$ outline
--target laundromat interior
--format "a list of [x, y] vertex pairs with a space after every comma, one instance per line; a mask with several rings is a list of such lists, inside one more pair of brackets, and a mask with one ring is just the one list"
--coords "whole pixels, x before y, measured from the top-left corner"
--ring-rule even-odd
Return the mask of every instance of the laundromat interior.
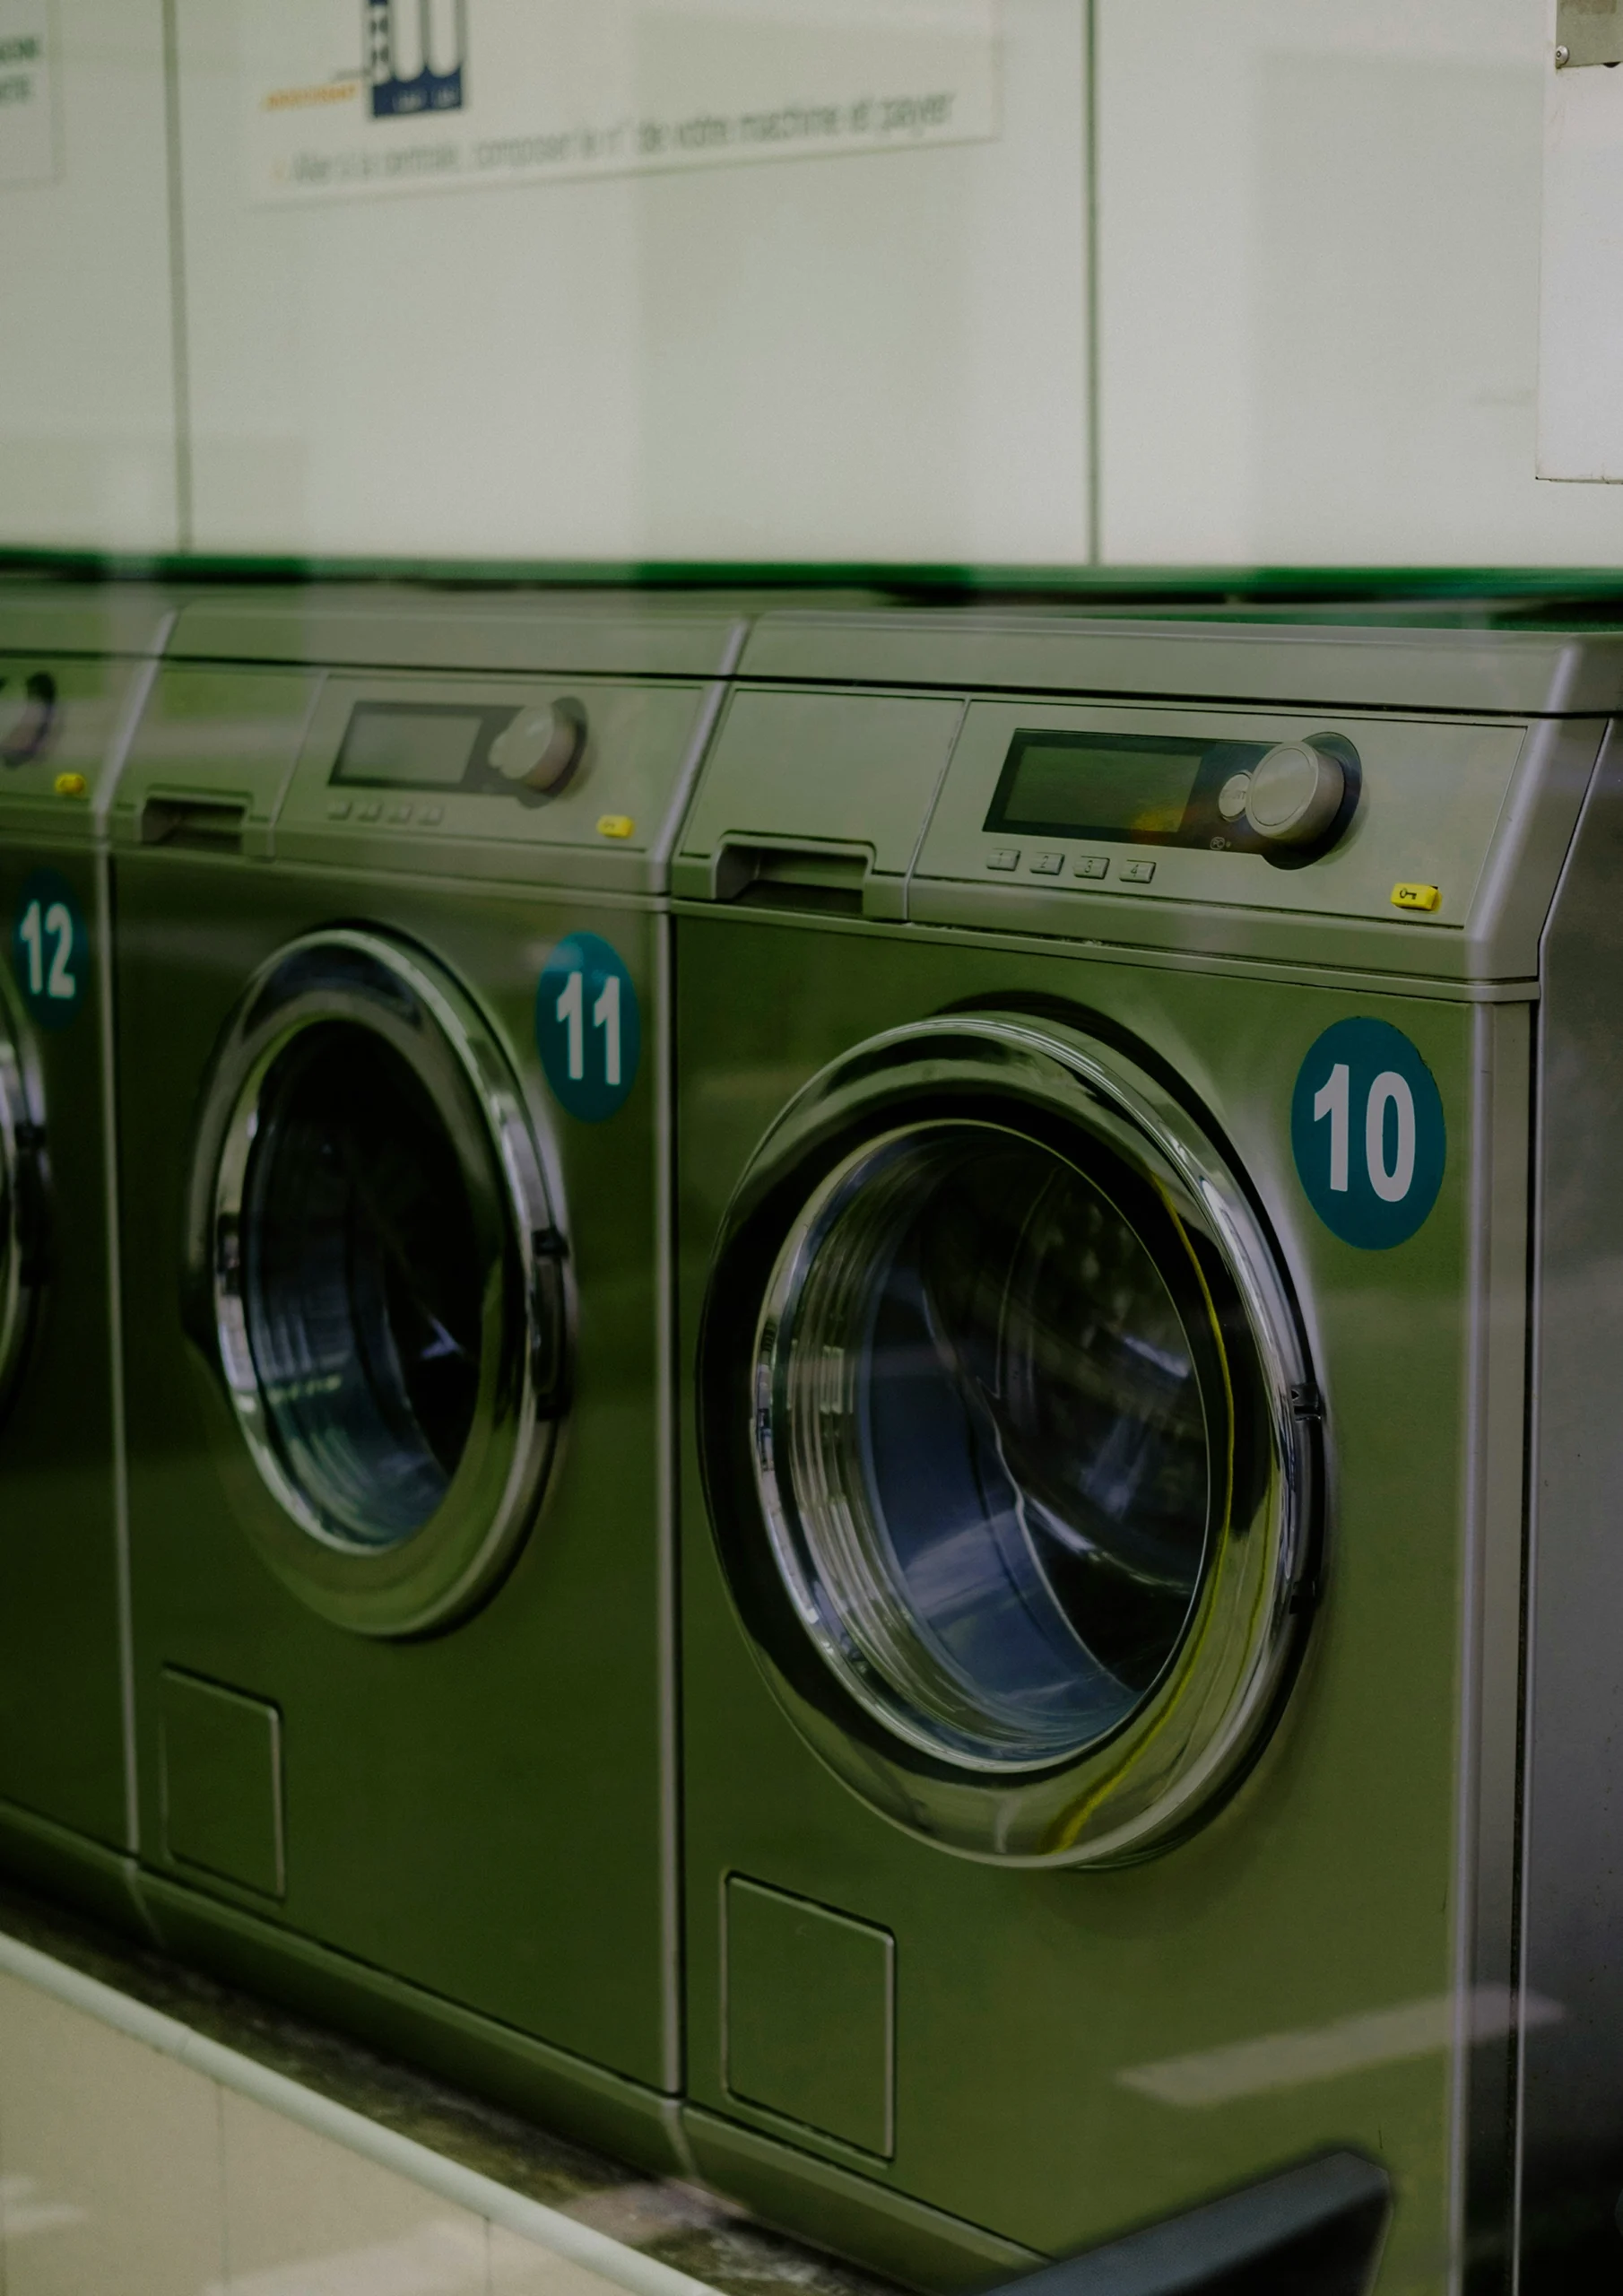
[[0, 0], [0, 2296], [1609, 2296], [1623, 2273], [1623, 0]]

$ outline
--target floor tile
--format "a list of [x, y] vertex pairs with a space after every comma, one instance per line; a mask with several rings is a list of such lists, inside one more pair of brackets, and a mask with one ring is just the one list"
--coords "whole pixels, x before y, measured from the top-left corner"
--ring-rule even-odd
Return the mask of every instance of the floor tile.
[[228, 2093], [223, 2098], [227, 2274], [221, 2296], [487, 2296], [487, 2229], [483, 2221], [349, 2150], [242, 2097]]
[[615, 2284], [572, 2261], [494, 2224], [490, 2229], [491, 2296], [617, 2296]]
[[220, 2282], [222, 2257], [219, 2096], [212, 2081], [20, 1980], [0, 1976], [0, 2205], [5, 2296], [199, 2296]]

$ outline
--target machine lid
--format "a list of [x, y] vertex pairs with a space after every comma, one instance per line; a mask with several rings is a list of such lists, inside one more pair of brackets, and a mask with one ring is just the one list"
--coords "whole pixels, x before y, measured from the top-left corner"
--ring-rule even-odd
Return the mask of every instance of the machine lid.
[[1150, 700], [1159, 698], [1341, 709], [1418, 709], [1519, 717], [1607, 714], [1623, 691], [1623, 636], [1471, 628], [1394, 628], [1384, 622], [1328, 628], [1323, 622], [1137, 621], [1060, 609], [1045, 613], [964, 608], [918, 612], [766, 614], [751, 629], [738, 672], [745, 679], [930, 686], [962, 692], [1008, 690]]
[[193, 1165], [188, 1224], [188, 1324], [222, 1378], [257, 1482], [246, 1487], [240, 1516], [273, 1569], [310, 1608], [340, 1624], [373, 1635], [407, 1635], [445, 1623], [489, 1594], [528, 1529], [546, 1481], [567, 1400], [570, 1325], [567, 1256], [530, 1118], [508, 1060], [472, 1002], [436, 961], [404, 942], [343, 928], [317, 933], [287, 947], [256, 976], [224, 1034], [206, 1090]]
[[1296, 1315], [1273, 1249], [1237, 1176], [1190, 1115], [1132, 1060], [1059, 1023], [1001, 1013], [950, 1017], [889, 1032], [838, 1061], [803, 1090], [761, 1145], [733, 1201], [713, 1269], [701, 1342], [701, 1443], [712, 1518], [734, 1601], [769, 1684], [829, 1766], [885, 1815], [940, 1847], [1001, 1863], [1101, 1863], [1145, 1855], [1192, 1828], [1237, 1775], [1274, 1716], [1290, 1674], [1315, 1553], [1316, 1406]]
[[742, 632], [739, 613], [725, 605], [707, 607], [688, 599], [536, 591], [505, 597], [377, 587], [311, 586], [278, 593], [222, 595], [195, 601], [181, 612], [165, 654], [170, 661], [259, 663], [320, 667], [485, 674], [711, 677], [729, 667]]

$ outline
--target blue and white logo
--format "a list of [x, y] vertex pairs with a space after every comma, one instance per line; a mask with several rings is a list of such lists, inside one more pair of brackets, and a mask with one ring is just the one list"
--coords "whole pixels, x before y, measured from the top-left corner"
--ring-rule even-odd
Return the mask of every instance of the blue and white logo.
[[601, 1122], [617, 1113], [632, 1088], [641, 1058], [640, 1013], [635, 986], [617, 951], [603, 937], [587, 933], [569, 935], [557, 944], [539, 978], [534, 1010], [534, 1029], [538, 1050], [552, 1092], [569, 1114], [586, 1123]]
[[29, 1013], [40, 1025], [54, 1031], [66, 1026], [81, 1009], [90, 981], [90, 943], [84, 918], [68, 881], [54, 871], [42, 868], [31, 874], [24, 884], [13, 921], [11, 956], [13, 976]]
[[363, 0], [365, 74], [369, 84], [372, 117], [416, 117], [460, 109], [464, 107], [467, 48], [465, 0]]
[[1298, 1177], [1317, 1216], [1342, 1240], [1361, 1249], [1386, 1249], [1408, 1240], [1428, 1219], [1440, 1191], [1446, 1159], [1445, 1121], [1437, 1085], [1414, 1044], [1396, 1028], [1372, 1017], [1343, 1019], [1319, 1036], [1298, 1071], [1291, 1112], [1292, 1147]]

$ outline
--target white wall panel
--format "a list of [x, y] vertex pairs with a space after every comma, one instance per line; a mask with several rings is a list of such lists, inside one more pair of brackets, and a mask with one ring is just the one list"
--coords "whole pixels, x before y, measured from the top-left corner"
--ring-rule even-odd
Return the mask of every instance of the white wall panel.
[[1459, 563], [1615, 562], [1623, 552], [1623, 498], [1541, 483], [1534, 476], [1544, 15], [1534, 0], [1098, 0], [1100, 509], [1105, 556], [1123, 561]]
[[172, 548], [177, 541], [170, 288], [161, 0], [4, 0], [0, 32], [13, 42], [31, 40], [42, 27], [51, 47], [48, 89], [0, 116], [0, 310], [4, 314], [0, 364], [0, 538], [4, 543], [141, 551]]
[[[659, 173], [277, 204], [252, 201], [242, 142], [235, 13], [217, 0], [179, 0], [182, 143], [196, 540], [204, 549], [518, 557], [1078, 560], [1087, 548], [1083, 0], [1002, 0], [1001, 129], [993, 140]], [[748, 13], [816, 17], [809, 0], [750, 0]]]

